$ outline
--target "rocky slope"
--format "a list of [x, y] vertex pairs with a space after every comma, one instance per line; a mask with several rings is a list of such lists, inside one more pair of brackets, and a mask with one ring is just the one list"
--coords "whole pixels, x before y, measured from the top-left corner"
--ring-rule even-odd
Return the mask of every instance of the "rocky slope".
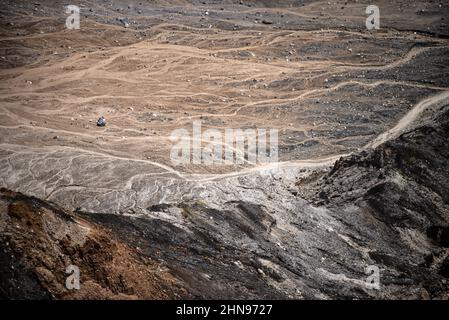
[[[269, 194], [261, 201], [226, 201], [214, 208], [213, 201], [187, 201], [148, 208], [154, 215], [122, 215], [88, 212], [67, 213], [52, 204], [4, 190], [1, 197], [2, 295], [6, 297], [49, 298], [175, 298], [179, 297], [202, 298], [346, 298], [421, 299], [449, 297], [448, 268], [449, 240], [448, 171], [445, 165], [448, 157], [449, 109], [447, 105], [431, 111], [419, 126], [375, 148], [338, 160], [330, 172], [317, 171], [299, 179], [294, 190], [284, 181], [272, 186], [279, 195]], [[71, 292], [63, 288], [65, 266], [70, 262], [80, 266], [82, 277], [80, 292]], [[380, 290], [367, 287], [365, 269], [373, 265], [380, 268]], [[276, 181], [275, 177], [267, 176], [266, 183]]]
[[447, 105], [420, 121], [420, 126], [403, 134], [397, 139], [389, 141], [372, 150], [369, 150], [340, 159], [329, 173], [315, 175], [303, 180], [298, 183], [303, 196], [309, 199], [316, 205], [328, 207], [334, 216], [355, 233], [351, 236], [369, 248], [368, 254], [375, 264], [383, 264], [384, 272], [390, 283], [400, 282], [423, 286], [430, 296], [442, 294], [446, 298], [448, 293], [447, 281], [449, 260], [449, 192], [447, 160], [449, 156], [449, 150], [447, 146], [449, 134], [449, 107]]
[[[132, 248], [117, 240], [111, 232], [87, 221], [52, 204], [1, 188], [0, 195], [0, 299], [134, 299], [138, 298], [155, 299], [175, 298], [184, 293], [173, 277], [152, 260], [140, 256], [137, 248]], [[65, 285], [66, 279], [70, 274], [66, 274], [66, 268], [71, 265], [80, 266], [80, 290], [68, 290]]]

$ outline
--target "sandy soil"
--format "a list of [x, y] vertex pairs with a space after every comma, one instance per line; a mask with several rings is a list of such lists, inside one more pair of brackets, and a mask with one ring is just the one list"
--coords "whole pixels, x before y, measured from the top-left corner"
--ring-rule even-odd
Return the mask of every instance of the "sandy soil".
[[[88, 189], [135, 189], [136, 180], [161, 185], [174, 180], [203, 181], [268, 169], [254, 164], [214, 165], [175, 164], [169, 159], [173, 143], [168, 139], [174, 130], [184, 128], [191, 132], [193, 120], [201, 121], [202, 129], [251, 128], [279, 129], [279, 167], [304, 167], [329, 165], [340, 156], [359, 150], [401, 121], [421, 100], [445, 91], [448, 87], [447, 4], [433, 2], [408, 5], [402, 1], [385, 1], [380, 4], [382, 29], [366, 31], [364, 6], [356, 2], [284, 2], [280, 5], [267, 1], [217, 4], [188, 2], [81, 2], [81, 30], [65, 29], [65, 14], [62, 2], [42, 1], [37, 3], [2, 1], [0, 93], [2, 169], [2, 185], [46, 198], [59, 199], [56, 194], [68, 187], [71, 194]], [[95, 122], [102, 114], [108, 119], [108, 125], [103, 128], [96, 127]], [[413, 26], [406, 18], [412, 16]]]

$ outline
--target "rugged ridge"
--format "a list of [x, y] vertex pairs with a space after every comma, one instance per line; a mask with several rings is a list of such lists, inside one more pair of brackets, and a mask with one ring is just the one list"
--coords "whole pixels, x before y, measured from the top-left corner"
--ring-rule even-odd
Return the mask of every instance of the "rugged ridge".
[[[111, 232], [55, 205], [38, 199], [4, 189], [0, 189], [0, 298], [6, 299], [163, 299], [180, 297], [184, 292], [177, 281], [159, 265], [150, 259], [139, 256], [138, 249], [130, 247], [116, 239]], [[80, 267], [80, 290], [68, 290], [65, 285], [67, 275], [66, 268], [71, 264]]]
[[376, 262], [384, 263], [387, 269], [400, 269], [414, 282], [421, 281], [427, 285], [426, 289], [445, 292], [446, 297], [448, 288], [445, 279], [448, 275], [449, 231], [449, 192], [447, 160], [449, 156], [448, 140], [449, 134], [449, 107], [447, 105], [421, 120], [419, 126], [402, 134], [399, 138], [388, 141], [374, 149], [370, 149], [338, 160], [330, 172], [320, 174], [298, 183], [303, 195], [316, 205], [326, 206], [343, 222], [366, 237], [364, 241], [378, 237], [377, 233], [383, 232], [397, 248], [396, 253], [380, 242], [375, 251], [369, 253]]

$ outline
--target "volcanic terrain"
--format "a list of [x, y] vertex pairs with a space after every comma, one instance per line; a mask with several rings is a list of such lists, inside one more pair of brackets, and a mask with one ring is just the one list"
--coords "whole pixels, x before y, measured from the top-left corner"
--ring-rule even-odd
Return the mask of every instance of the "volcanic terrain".
[[[449, 299], [449, 172], [447, 168], [449, 124], [449, 4], [445, 1], [375, 1], [380, 10], [380, 29], [366, 30], [366, 3], [361, 1], [253, 0], [202, 1], [88, 0], [71, 3], [80, 7], [80, 30], [66, 29], [66, 1], [0, 1], [0, 187], [0, 298], [117, 299], [239, 298], [288, 299]], [[194, 121], [206, 129], [278, 129], [278, 160], [267, 164], [254, 163], [218, 164], [174, 163], [170, 156], [173, 144], [169, 137], [179, 128], [191, 133]], [[80, 291], [65, 288], [66, 266], [78, 265], [81, 276]], [[368, 266], [380, 269], [380, 288], [374, 289], [366, 283]], [[109, 121], [105, 127], [95, 126], [100, 115]]]

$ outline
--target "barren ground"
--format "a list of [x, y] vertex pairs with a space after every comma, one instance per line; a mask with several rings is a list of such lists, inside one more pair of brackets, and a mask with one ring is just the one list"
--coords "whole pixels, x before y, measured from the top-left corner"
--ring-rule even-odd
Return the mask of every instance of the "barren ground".
[[[154, 243], [186, 240], [192, 243], [214, 232], [236, 232], [235, 237], [223, 234], [223, 239], [259, 256], [257, 261], [247, 257], [254, 274], [235, 263], [248, 280], [268, 270], [277, 270], [283, 281], [272, 279], [256, 286], [256, 290], [225, 287], [233, 269], [214, 267], [205, 270], [227, 279], [204, 294], [201, 280], [191, 279], [198, 262], [179, 267], [182, 259], [159, 255], [149, 249], [148, 255], [173, 264], [173, 273], [188, 283], [193, 297], [213, 297], [214, 292], [220, 297], [378, 297], [378, 293], [361, 293], [356, 289], [319, 289], [301, 278], [318, 265], [296, 260], [286, 267], [260, 252], [273, 252], [294, 242], [293, 256], [301, 252], [316, 256], [315, 250], [301, 248], [299, 237], [331, 252], [331, 240], [322, 240], [328, 229], [336, 230], [341, 221], [335, 220], [329, 204], [309, 205], [309, 185], [297, 191], [297, 181], [328, 171], [339, 157], [375, 148], [418, 126], [422, 118], [443, 107], [449, 102], [449, 4], [444, 1], [376, 1], [381, 13], [381, 30], [368, 31], [365, 26], [365, 3], [355, 1], [76, 1], [81, 8], [81, 30], [65, 29], [64, 1], [1, 1], [0, 5], [0, 185], [78, 211], [102, 224], [124, 225], [117, 233], [124, 236], [138, 230]], [[193, 120], [201, 120], [203, 129], [250, 128], [279, 129], [279, 163], [267, 165], [175, 165], [170, 160], [170, 133], [183, 127], [191, 132]], [[309, 222], [325, 234], [309, 226], [306, 231], [292, 221], [299, 215], [310, 217]], [[328, 269], [318, 274], [327, 281], [357, 283], [331, 274]], [[253, 231], [243, 238], [232, 228], [233, 223], [242, 228], [240, 217]], [[398, 285], [380, 297], [388, 298], [406, 295], [406, 290]], [[363, 274], [363, 258], [348, 255], [348, 259], [358, 259], [356, 275]], [[366, 253], [341, 233], [337, 240]], [[101, 114], [107, 118], [108, 126], [101, 128], [94, 124]], [[256, 248], [259, 239], [270, 239], [270, 248]], [[261, 234], [246, 220], [255, 215]], [[227, 221], [216, 211], [238, 217]], [[228, 227], [213, 229], [217, 219]], [[423, 297], [418, 289], [409, 295]], [[158, 229], [166, 225], [168, 236]], [[212, 247], [225, 251], [213, 240]], [[297, 266], [302, 265], [306, 271], [298, 273]], [[231, 253], [222, 259], [233, 260]]]

